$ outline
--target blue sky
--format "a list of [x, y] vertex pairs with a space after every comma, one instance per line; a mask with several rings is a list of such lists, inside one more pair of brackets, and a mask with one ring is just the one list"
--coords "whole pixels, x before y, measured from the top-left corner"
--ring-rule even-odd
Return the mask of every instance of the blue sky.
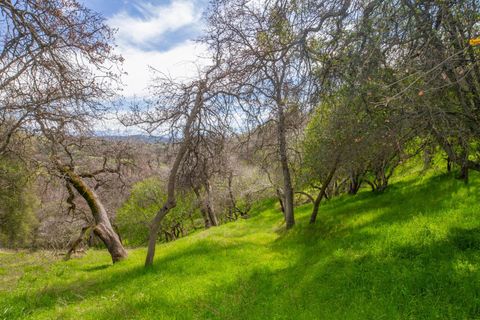
[[118, 29], [116, 36], [117, 51], [125, 58], [124, 70], [128, 74], [122, 79], [126, 86], [124, 92], [125, 97], [146, 95], [145, 89], [151, 77], [149, 65], [176, 78], [188, 78], [196, 71], [195, 64], [201, 64], [199, 57], [205, 56], [205, 48], [194, 41], [202, 32], [202, 14], [206, 4], [206, 0], [128, 0], [80, 0], [85, 6], [102, 14], [107, 20], [107, 24], [114, 28]]

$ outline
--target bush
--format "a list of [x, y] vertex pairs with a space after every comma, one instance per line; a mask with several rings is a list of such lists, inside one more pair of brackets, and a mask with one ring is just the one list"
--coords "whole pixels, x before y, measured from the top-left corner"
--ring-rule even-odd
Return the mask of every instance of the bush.
[[27, 169], [21, 162], [6, 158], [0, 158], [0, 246], [12, 248], [28, 246], [33, 238], [33, 231], [37, 223], [35, 215], [35, 209], [38, 203], [33, 187], [28, 175]]
[[[115, 221], [116, 225], [125, 245], [134, 246], [140, 246], [147, 244], [149, 231], [148, 227], [149, 223], [154, 216], [161, 208], [166, 198], [166, 194], [163, 182], [157, 178], [149, 178], [135, 184], [132, 189], [131, 194], [127, 200], [121, 207], [118, 212]], [[202, 224], [199, 213], [194, 206], [195, 203], [193, 197], [189, 194], [177, 194], [177, 206], [168, 213], [162, 222], [162, 227], [159, 236], [159, 241], [169, 241], [185, 235], [196, 229], [196, 224]]]

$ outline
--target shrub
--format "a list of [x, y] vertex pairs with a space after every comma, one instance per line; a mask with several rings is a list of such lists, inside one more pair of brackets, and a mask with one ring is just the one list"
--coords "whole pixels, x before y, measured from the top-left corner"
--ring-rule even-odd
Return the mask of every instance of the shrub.
[[[132, 189], [131, 194], [119, 210], [116, 217], [115, 222], [119, 232], [125, 245], [134, 246], [146, 245], [148, 238], [148, 227], [149, 223], [154, 216], [160, 209], [166, 198], [164, 183], [157, 178], [149, 178], [135, 184]], [[201, 219], [199, 214], [194, 205], [195, 203], [192, 196], [188, 193], [180, 194], [177, 197], [177, 206], [166, 215], [162, 222], [162, 227], [159, 234], [159, 241], [169, 241], [185, 235], [196, 229], [196, 224], [201, 224]]]
[[35, 215], [35, 209], [38, 203], [31, 181], [30, 181], [27, 169], [21, 162], [3, 157], [5, 158], [0, 158], [0, 246], [12, 248], [19, 247], [23, 247], [31, 243], [33, 236], [33, 231], [37, 223]]

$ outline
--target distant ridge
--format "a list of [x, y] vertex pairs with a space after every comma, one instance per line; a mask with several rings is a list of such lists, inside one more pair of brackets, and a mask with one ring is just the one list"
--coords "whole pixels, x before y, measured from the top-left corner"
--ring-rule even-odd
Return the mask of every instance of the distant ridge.
[[134, 141], [148, 143], [168, 143], [169, 141], [168, 137], [162, 136], [157, 136], [141, 134], [125, 135], [118, 135], [109, 133], [107, 134], [99, 132], [97, 132], [96, 136], [99, 137], [109, 140], [120, 141]]

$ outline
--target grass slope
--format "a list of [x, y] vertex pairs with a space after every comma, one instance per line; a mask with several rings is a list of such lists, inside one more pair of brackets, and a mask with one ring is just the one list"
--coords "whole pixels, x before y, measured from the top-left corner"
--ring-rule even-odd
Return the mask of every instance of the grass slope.
[[0, 319], [306, 319], [480, 319], [480, 179], [475, 174], [468, 186], [446, 175], [434, 175], [416, 180], [403, 176], [383, 194], [375, 194], [365, 191], [354, 197], [345, 196], [334, 199], [323, 205], [316, 226], [307, 226], [310, 204], [297, 209], [297, 226], [288, 233], [283, 231], [282, 220], [275, 203], [271, 201], [258, 206], [252, 218], [210, 229], [171, 243], [158, 246], [155, 266], [147, 271], [142, 267], [146, 249], [130, 250], [129, 260], [111, 266], [109, 256], [103, 251], [90, 250], [84, 257], [67, 262], [58, 261], [47, 253], [0, 253]]

